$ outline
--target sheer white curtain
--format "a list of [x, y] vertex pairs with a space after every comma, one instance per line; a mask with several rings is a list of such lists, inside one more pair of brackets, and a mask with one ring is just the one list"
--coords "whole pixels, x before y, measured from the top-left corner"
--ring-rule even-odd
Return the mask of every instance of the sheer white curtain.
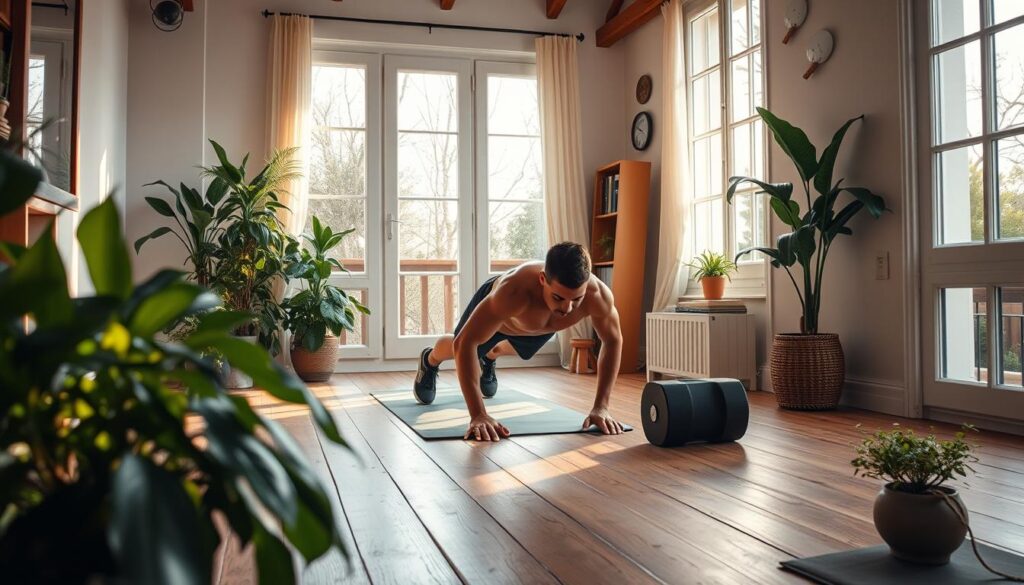
[[681, 0], [672, 0], [661, 5], [664, 20], [662, 49], [663, 57], [662, 86], [663, 98], [662, 127], [664, 131], [662, 142], [661, 175], [661, 201], [659, 217], [659, 237], [657, 271], [653, 307], [658, 310], [675, 304], [678, 293], [678, 280], [689, 273], [683, 262], [691, 254], [690, 237], [686, 232], [692, 196], [689, 183], [686, 79], [685, 62], [685, 18]]
[[268, 61], [268, 128], [267, 145], [268, 153], [297, 146], [296, 158], [300, 165], [302, 177], [292, 180], [280, 195], [283, 202], [290, 208], [291, 212], [282, 211], [280, 219], [292, 234], [301, 234], [305, 220], [308, 196], [308, 146], [310, 122], [312, 71], [312, 46], [313, 26], [310, 17], [298, 15], [275, 15], [271, 17]]
[[[582, 154], [582, 124], [580, 110], [580, 95], [576, 38], [548, 36], [536, 39], [536, 67], [538, 86], [545, 197], [549, 243], [568, 241], [581, 243], [588, 248], [588, 222], [590, 215], [587, 207]], [[592, 327], [588, 319], [558, 334], [562, 365], [567, 365], [569, 354], [569, 342], [571, 338], [591, 338]]]

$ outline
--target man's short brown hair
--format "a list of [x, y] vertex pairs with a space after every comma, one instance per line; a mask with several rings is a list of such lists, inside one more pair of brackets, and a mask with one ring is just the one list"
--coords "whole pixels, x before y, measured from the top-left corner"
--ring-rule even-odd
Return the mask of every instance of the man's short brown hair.
[[545, 263], [545, 275], [549, 281], [556, 281], [572, 290], [578, 288], [588, 281], [591, 273], [591, 261], [589, 253], [582, 245], [574, 242], [561, 242], [551, 247], [547, 253]]

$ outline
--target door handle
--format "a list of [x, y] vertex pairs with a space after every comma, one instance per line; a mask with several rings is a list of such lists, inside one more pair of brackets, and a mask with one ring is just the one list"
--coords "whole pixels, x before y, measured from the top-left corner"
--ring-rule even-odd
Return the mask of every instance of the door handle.
[[394, 236], [393, 231], [393, 225], [402, 223], [401, 221], [394, 218], [392, 213], [387, 213], [386, 215], [385, 226], [386, 236], [389, 241], [393, 239]]

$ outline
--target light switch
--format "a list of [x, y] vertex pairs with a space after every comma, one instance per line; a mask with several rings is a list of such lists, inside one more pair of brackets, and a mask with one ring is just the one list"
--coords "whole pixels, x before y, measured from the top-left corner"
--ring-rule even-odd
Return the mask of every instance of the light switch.
[[875, 255], [875, 280], [889, 280], [889, 253], [886, 251], [878, 251]]

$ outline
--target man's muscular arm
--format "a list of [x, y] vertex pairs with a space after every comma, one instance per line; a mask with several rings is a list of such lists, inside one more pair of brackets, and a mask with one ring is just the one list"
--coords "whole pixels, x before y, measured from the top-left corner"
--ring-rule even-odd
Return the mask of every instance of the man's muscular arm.
[[465, 438], [473, 438], [480, 440], [496, 441], [509, 435], [508, 429], [488, 415], [485, 408], [479, 380], [481, 374], [477, 351], [478, 347], [490, 339], [499, 329], [506, 318], [521, 311], [510, 290], [504, 288], [491, 293], [477, 305], [464, 326], [454, 340], [454, 355], [457, 376], [471, 419]]
[[598, 297], [594, 299], [591, 317], [595, 331], [602, 343], [597, 362], [597, 386], [594, 406], [590, 414], [584, 422], [584, 429], [592, 424], [597, 426], [606, 434], [619, 434], [624, 431], [622, 425], [612, 418], [608, 409], [610, 395], [620, 367], [622, 340], [618, 315], [611, 292], [605, 284], [598, 283]]

